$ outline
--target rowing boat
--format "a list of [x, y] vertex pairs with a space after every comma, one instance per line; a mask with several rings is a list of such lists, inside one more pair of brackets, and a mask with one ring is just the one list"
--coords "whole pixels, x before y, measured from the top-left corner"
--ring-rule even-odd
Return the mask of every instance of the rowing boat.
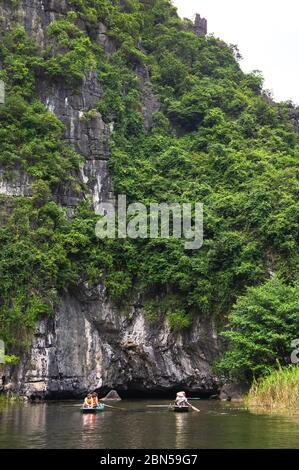
[[169, 404], [169, 411], [177, 412], [182, 413], [183, 413], [189, 412], [189, 406], [179, 406], [171, 404], [170, 406]]
[[81, 407], [80, 410], [83, 413], [87, 414], [87, 413], [91, 414], [100, 412], [104, 411], [105, 406], [103, 404], [99, 404], [97, 407], [91, 408], [87, 408]]

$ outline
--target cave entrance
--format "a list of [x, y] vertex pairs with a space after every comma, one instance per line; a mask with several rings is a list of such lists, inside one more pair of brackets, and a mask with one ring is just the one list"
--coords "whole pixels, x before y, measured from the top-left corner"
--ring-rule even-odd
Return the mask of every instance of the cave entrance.
[[[175, 397], [177, 392], [181, 390], [185, 390], [188, 397], [193, 398], [208, 399], [219, 394], [219, 390], [206, 390], [204, 391], [200, 389], [196, 390], [192, 389], [191, 391], [188, 387], [177, 387], [169, 389], [157, 389], [147, 390], [141, 389], [137, 387], [129, 387], [128, 389], [114, 388], [122, 399], [161, 399], [159, 400], [166, 399], [173, 400]], [[99, 395], [102, 396], [102, 394]]]

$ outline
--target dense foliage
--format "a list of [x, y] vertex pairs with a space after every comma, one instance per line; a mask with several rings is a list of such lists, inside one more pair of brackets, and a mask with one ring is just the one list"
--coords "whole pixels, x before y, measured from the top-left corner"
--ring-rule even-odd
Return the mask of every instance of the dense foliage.
[[[263, 79], [258, 73], [243, 74], [238, 63], [239, 51], [212, 36], [202, 38], [194, 35], [190, 21], [179, 19], [169, 0], [87, 0], [68, 0], [70, 14], [51, 23], [47, 29], [46, 48], [41, 51], [18, 24], [4, 34], [0, 46], [1, 76], [8, 84], [8, 101], [0, 110], [0, 163], [6, 173], [19, 169], [28, 172], [35, 182], [36, 196], [3, 203], [11, 205], [8, 220], [1, 229], [2, 254], [1, 263], [1, 334], [9, 344], [19, 343], [27, 324], [32, 325], [37, 315], [50, 312], [60, 290], [70, 288], [84, 280], [91, 283], [104, 282], [112, 299], [125, 305], [133, 289], [143, 295], [152, 322], [166, 315], [172, 329], [189, 328], [194, 315], [213, 315], [221, 324], [237, 300], [229, 325], [233, 354], [242, 357], [241, 338], [247, 336], [241, 320], [243, 313], [249, 325], [258, 324], [259, 304], [256, 299], [260, 292], [274, 301], [268, 279], [274, 271], [282, 288], [288, 292], [298, 279], [299, 173], [298, 140], [289, 118], [289, 103], [275, 104], [263, 89]], [[204, 246], [201, 250], [185, 251], [183, 241], [174, 239], [96, 241], [93, 234], [95, 218], [87, 203], [69, 220], [53, 196], [60, 186], [71, 185], [76, 192], [82, 191], [76, 175], [80, 158], [61, 141], [62, 125], [35, 98], [36, 79], [53, 81], [67, 79], [75, 88], [90, 69], [96, 69], [106, 93], [97, 106], [107, 124], [113, 123], [110, 164], [116, 192], [126, 194], [130, 202], [204, 202]], [[140, 70], [149, 71], [152, 91], [159, 99], [160, 109], [154, 115], [151, 130], [146, 129], [142, 110], [144, 95], [137, 76]], [[231, 370], [245, 375], [264, 371], [274, 360], [268, 356], [254, 355], [249, 347], [245, 362], [230, 362]], [[274, 331], [288, 342], [293, 330], [284, 328], [294, 321], [292, 308], [283, 312], [271, 306], [271, 314], [277, 327]], [[265, 340], [273, 329], [266, 320], [257, 344], [280, 359], [286, 354]], [[115, 50], [108, 55], [98, 43], [98, 22], [103, 22]], [[247, 287], [251, 287], [246, 297], [238, 300]]]
[[260, 287], [249, 288], [247, 293], [239, 298], [229, 316], [230, 330], [223, 334], [230, 340], [232, 347], [222, 359], [218, 366], [222, 370], [228, 371], [231, 376], [243, 377], [246, 381], [271, 373], [279, 364], [283, 366], [291, 363], [292, 342], [297, 338], [299, 329], [299, 285], [287, 286], [277, 278], [273, 278]]

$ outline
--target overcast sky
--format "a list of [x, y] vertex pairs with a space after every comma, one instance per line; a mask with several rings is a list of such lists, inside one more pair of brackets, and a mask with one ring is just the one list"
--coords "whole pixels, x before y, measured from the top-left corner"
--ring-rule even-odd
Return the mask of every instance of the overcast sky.
[[178, 7], [178, 12], [181, 17], [193, 18], [196, 12], [207, 18], [209, 32], [229, 43], [237, 44], [243, 57], [241, 64], [244, 71], [261, 70], [265, 79], [265, 88], [270, 89], [273, 93], [276, 100], [286, 100], [290, 99], [299, 105], [299, 0], [294, 0], [172, 0], [173, 4]]

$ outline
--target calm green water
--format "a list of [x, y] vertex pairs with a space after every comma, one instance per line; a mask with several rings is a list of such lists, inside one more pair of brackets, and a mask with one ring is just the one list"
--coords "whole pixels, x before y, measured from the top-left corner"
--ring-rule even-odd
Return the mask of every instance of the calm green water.
[[148, 404], [165, 405], [169, 402], [136, 400], [122, 402], [114, 406], [124, 407], [126, 411], [109, 410], [95, 415], [82, 415], [74, 402], [67, 402], [36, 404], [14, 404], [0, 408], [0, 448], [94, 448], [98, 449], [167, 448], [189, 449], [216, 448], [299, 448], [299, 417], [292, 418], [249, 413], [241, 404], [232, 404], [209, 401], [193, 401], [194, 405], [200, 407], [201, 413], [192, 412], [185, 414], [171, 413], [165, 408], [147, 408]]

